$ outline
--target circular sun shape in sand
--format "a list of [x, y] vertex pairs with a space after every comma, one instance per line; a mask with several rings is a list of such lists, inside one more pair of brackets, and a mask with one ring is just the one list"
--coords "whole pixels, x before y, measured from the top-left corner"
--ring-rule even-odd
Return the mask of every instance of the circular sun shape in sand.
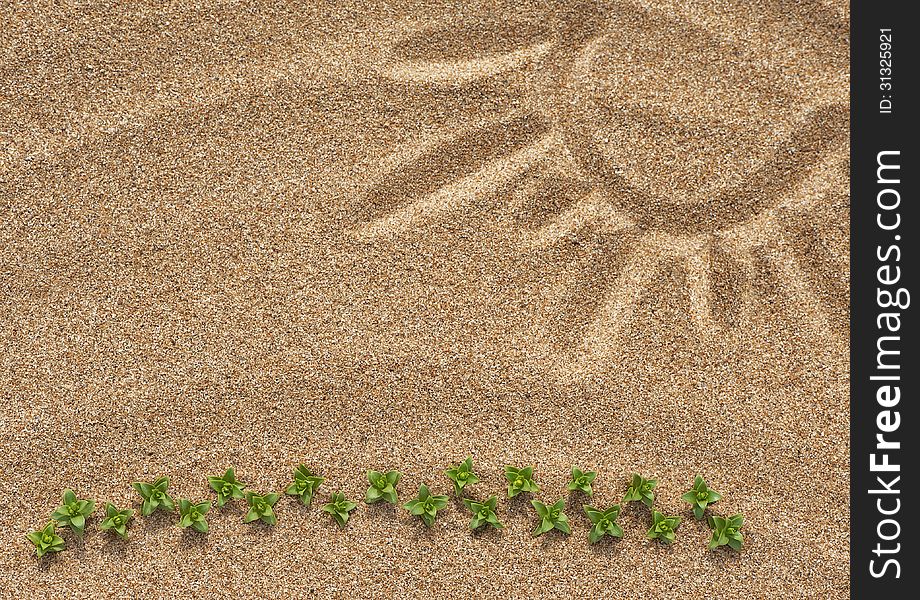
[[488, 194], [499, 195], [526, 224], [519, 239], [526, 249], [540, 251], [592, 236], [617, 266], [605, 274], [588, 321], [577, 327], [572, 349], [582, 358], [597, 358], [614, 346], [640, 300], [666, 264], [679, 264], [684, 270], [691, 317], [703, 337], [726, 330], [743, 307], [744, 290], [719, 291], [716, 280], [750, 280], [757, 261], [770, 264], [794, 302], [814, 307], [815, 329], [834, 329], [846, 317], [847, 237], [838, 235], [847, 222], [848, 88], [846, 17], [816, 2], [780, 10], [770, 3], [722, 2], [701, 9], [676, 1], [664, 11], [619, 3], [562, 16], [525, 18], [516, 23], [491, 23], [488, 16], [473, 17], [467, 25], [409, 31], [394, 43], [381, 76], [391, 84], [447, 92], [480, 103], [491, 95], [508, 111], [477, 127], [443, 132], [394, 156], [387, 180], [374, 183], [367, 197], [376, 217], [356, 227], [355, 234], [368, 237], [401, 235], [454, 212]]

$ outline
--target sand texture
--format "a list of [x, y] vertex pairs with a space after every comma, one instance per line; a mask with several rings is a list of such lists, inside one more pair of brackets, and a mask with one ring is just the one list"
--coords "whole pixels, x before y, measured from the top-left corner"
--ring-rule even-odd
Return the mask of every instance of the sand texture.
[[[435, 4], [240, 2], [0, 2], [0, 543], [0, 598], [848, 598], [848, 264], [848, 7], [845, 2], [757, 0]], [[537, 518], [526, 499], [498, 504], [505, 531], [470, 534], [468, 510], [453, 499], [430, 530], [401, 509], [360, 504], [344, 531], [318, 508], [336, 490], [363, 499], [367, 469], [401, 469], [403, 502], [425, 481], [437, 493], [451, 493], [442, 471], [471, 454], [481, 478], [472, 495], [504, 494], [504, 464], [533, 465], [544, 503], [562, 499], [572, 464], [598, 471], [594, 502], [603, 508], [621, 499], [633, 470], [658, 479], [658, 508], [685, 518], [673, 547], [647, 541], [648, 509], [632, 504], [621, 518], [625, 539], [589, 546], [582, 497], [569, 497], [573, 536], [530, 537]], [[45, 524], [66, 486], [94, 499], [139, 507], [129, 482], [169, 474], [176, 497], [212, 498], [204, 479], [231, 466], [254, 490], [282, 490], [300, 461], [327, 478], [312, 509], [282, 497], [277, 528], [243, 524], [240, 506], [213, 513], [207, 537], [184, 532], [165, 514], [134, 521], [129, 542], [114, 541], [91, 520], [86, 537], [52, 559], [36, 560], [24, 534]], [[742, 552], [708, 552], [709, 531], [680, 499], [698, 473], [724, 495], [715, 512], [746, 515]]]

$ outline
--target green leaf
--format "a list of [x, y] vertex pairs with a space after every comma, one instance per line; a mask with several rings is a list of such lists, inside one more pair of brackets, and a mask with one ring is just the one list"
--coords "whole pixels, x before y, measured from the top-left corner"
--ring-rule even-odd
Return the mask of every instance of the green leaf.
[[567, 518], [563, 513], [555, 520], [554, 525], [555, 528], [567, 534], [571, 534], [571, 529]]
[[600, 530], [598, 526], [594, 525], [590, 530], [589, 535], [589, 543], [593, 544], [597, 543], [605, 534], [605, 532]]
[[542, 518], [540, 523], [534, 531], [533, 534], [534, 537], [544, 534], [554, 528], [553, 522], [546, 518]]
[[26, 536], [31, 542], [37, 546], [42, 543], [42, 533], [39, 531], [35, 531], [27, 534]]
[[71, 527], [76, 531], [82, 533], [85, 525], [85, 516], [77, 514], [71, 517], [70, 522]]
[[159, 504], [159, 506], [168, 511], [173, 511], [175, 508], [172, 498], [165, 494]]
[[130, 485], [145, 499], [148, 499], [151, 495], [153, 491], [152, 487], [148, 484], [143, 482], [135, 482]]
[[376, 486], [378, 483], [380, 478], [385, 476], [384, 474], [378, 471], [370, 470], [372, 471], [368, 471], [367, 476], [368, 479], [371, 484]]
[[584, 506], [583, 509], [586, 514], [591, 522], [595, 524], [605, 517], [604, 516], [603, 513], [597, 510], [590, 506]]
[[204, 533], [208, 533], [208, 523], [202, 519], [192, 523], [192, 528], [199, 532]]
[[255, 521], [259, 519], [261, 515], [260, 515], [259, 511], [254, 508], [250, 508], [244, 518], [244, 523], [249, 523]]
[[532, 500], [531, 503], [534, 508], [538, 514], [542, 518], [548, 518], [549, 512], [547, 508], [543, 503], [536, 500]]
[[77, 498], [74, 492], [70, 489], [65, 489], [63, 493], [63, 504], [68, 505], [77, 502]]

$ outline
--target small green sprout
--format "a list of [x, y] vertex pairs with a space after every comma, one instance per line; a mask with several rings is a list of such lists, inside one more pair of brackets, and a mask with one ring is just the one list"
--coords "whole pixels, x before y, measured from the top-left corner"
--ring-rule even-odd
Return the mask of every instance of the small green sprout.
[[433, 523], [436, 517], [437, 511], [446, 507], [448, 503], [448, 496], [440, 495], [431, 495], [428, 487], [423, 483], [419, 488], [418, 496], [414, 499], [404, 504], [403, 507], [413, 515], [420, 516], [426, 525], [430, 527]]
[[535, 483], [533, 479], [533, 472], [534, 468], [531, 466], [521, 469], [511, 466], [505, 466], [505, 476], [509, 483], [508, 492], [508, 497], [512, 498], [523, 492], [527, 492], [534, 493], [539, 492], [539, 488]]
[[593, 494], [591, 483], [595, 480], [597, 473], [592, 471], [584, 472], [577, 467], [572, 467], [571, 472], [572, 479], [566, 488], [570, 491], [579, 491], [591, 497]]
[[128, 523], [133, 517], [134, 511], [130, 509], [120, 510], [112, 503], [108, 502], [105, 507], [106, 517], [100, 525], [100, 529], [104, 530], [112, 530], [122, 538], [127, 539], [127, 532], [126, 528]]
[[250, 508], [244, 518], [244, 523], [248, 523], [260, 520], [269, 525], [274, 525], [278, 522], [276, 516], [272, 508], [279, 499], [278, 493], [272, 493], [261, 495], [251, 492], [246, 492], [245, 498]]
[[344, 527], [349, 519], [350, 512], [356, 509], [357, 505], [346, 499], [344, 493], [340, 492], [332, 493], [331, 501], [323, 506], [322, 510], [330, 514], [340, 527]]
[[503, 528], [502, 523], [498, 520], [495, 512], [497, 505], [497, 497], [493, 495], [489, 499], [484, 502], [477, 502], [467, 498], [462, 499], [464, 503], [473, 514], [469, 527], [473, 530], [488, 524], [497, 529]]
[[540, 523], [533, 532], [533, 536], [539, 536], [553, 529], [556, 529], [570, 535], [571, 531], [568, 519], [563, 511], [565, 507], [565, 500], [561, 499], [553, 505], [549, 507], [538, 501], [532, 499], [531, 503], [541, 518]]
[[149, 516], [158, 508], [167, 511], [173, 511], [175, 507], [172, 498], [167, 494], [167, 490], [169, 483], [169, 478], [164, 476], [156, 479], [153, 483], [135, 482], [130, 485], [143, 497], [142, 511], [141, 512], [143, 516]]
[[703, 478], [697, 475], [692, 489], [683, 495], [682, 499], [692, 505], [694, 515], [697, 520], [702, 519], [707, 506], [712, 504], [721, 499], [721, 494], [708, 488]]
[[208, 532], [208, 524], [204, 515], [210, 510], [211, 502], [207, 501], [195, 504], [186, 499], [179, 499], [180, 520], [179, 524], [182, 529], [190, 527], [199, 532], [204, 533]]
[[647, 506], [651, 508], [654, 502], [655, 495], [653, 491], [657, 484], [657, 480], [652, 480], [646, 479], [638, 474], [633, 474], [631, 483], [622, 502], [641, 501]]
[[304, 464], [300, 464], [293, 472], [293, 483], [287, 487], [286, 494], [299, 497], [303, 505], [309, 507], [316, 491], [324, 481], [324, 478], [314, 475]]
[[45, 527], [40, 530], [31, 532], [27, 534], [27, 538], [33, 543], [36, 549], [36, 555], [40, 558], [47, 553], [55, 553], [64, 550], [64, 540], [56, 534], [55, 529], [56, 525], [54, 521], [50, 521]]
[[92, 500], [78, 499], [72, 490], [66, 489], [63, 494], [63, 504], [54, 511], [51, 516], [60, 526], [68, 525], [75, 534], [82, 536], [84, 530], [86, 518], [95, 510], [95, 502]]
[[464, 487], [468, 485], [472, 485], [479, 482], [479, 478], [472, 470], [472, 458], [471, 456], [457, 466], [444, 471], [445, 473], [453, 482], [455, 495], [460, 496]]
[[217, 494], [217, 506], [222, 507], [231, 499], [243, 500], [245, 497], [243, 490], [247, 485], [237, 480], [233, 468], [228, 468], [222, 477], [213, 476], [208, 478], [209, 485]]
[[589, 540], [591, 544], [598, 542], [603, 536], [607, 535], [619, 538], [623, 538], [623, 530], [617, 522], [621, 509], [620, 504], [616, 504], [606, 510], [599, 510], [591, 506], [585, 506], [584, 510], [592, 524], [592, 527], [589, 534]]
[[384, 473], [372, 470], [368, 472], [367, 477], [371, 485], [366, 494], [365, 503], [372, 504], [384, 500], [391, 504], [397, 504], [398, 500], [395, 488], [402, 476], [400, 472], [393, 470]]
[[741, 514], [737, 514], [727, 518], [712, 515], [709, 520], [710, 525], [713, 529], [712, 539], [709, 544], [709, 549], [714, 550], [719, 547], [724, 545], [728, 545], [735, 550], [740, 550], [743, 543], [743, 536], [740, 532], [744, 519]]
[[648, 531], [646, 536], [650, 539], [658, 539], [665, 543], [669, 544], [675, 540], [675, 531], [682, 519], [676, 516], [668, 517], [657, 511], [653, 511], [653, 526]]

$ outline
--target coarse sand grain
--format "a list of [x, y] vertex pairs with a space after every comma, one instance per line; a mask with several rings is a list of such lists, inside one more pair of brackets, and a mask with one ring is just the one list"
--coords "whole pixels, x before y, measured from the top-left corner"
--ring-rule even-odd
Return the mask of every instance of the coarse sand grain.
[[[0, 598], [709, 598], [845, 598], [849, 596], [848, 295], [848, 4], [829, 0], [411, 3], [174, 2], [0, 2], [0, 542]], [[282, 491], [301, 461], [326, 478], [311, 509], [282, 496], [276, 527], [243, 524], [241, 505], [210, 512], [208, 535], [181, 530], [166, 513], [133, 520], [128, 542], [99, 531], [99, 511], [81, 541], [66, 532], [67, 551], [39, 561], [24, 534], [45, 524], [67, 486], [83, 497], [139, 508], [130, 482], [169, 474], [174, 497], [212, 499], [205, 479], [230, 467], [255, 491]], [[367, 469], [399, 469], [401, 502], [426, 482], [437, 494], [452, 494], [443, 470], [472, 454], [481, 482], [469, 490], [478, 499], [497, 493], [504, 530], [469, 533], [469, 512], [454, 496], [430, 529], [397, 506], [363, 504]], [[573, 464], [598, 472], [593, 503], [603, 508], [621, 500], [632, 471], [658, 479], [656, 509], [685, 518], [671, 547], [646, 539], [649, 509], [630, 503], [620, 519], [626, 537], [589, 546], [584, 497], [564, 491]], [[708, 551], [709, 530], [680, 499], [698, 473], [723, 495], [715, 514], [745, 514], [743, 551]], [[541, 502], [566, 497], [574, 534], [530, 537], [536, 518], [527, 498], [505, 499], [504, 465], [533, 465]], [[320, 508], [337, 489], [360, 504], [342, 530]]]

